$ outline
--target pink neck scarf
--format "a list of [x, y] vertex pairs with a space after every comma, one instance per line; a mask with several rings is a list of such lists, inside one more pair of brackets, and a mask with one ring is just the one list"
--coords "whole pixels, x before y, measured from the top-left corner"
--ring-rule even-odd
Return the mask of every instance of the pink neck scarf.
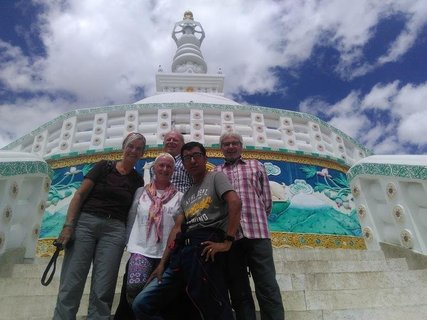
[[145, 186], [145, 190], [147, 194], [151, 201], [151, 204], [149, 208], [149, 214], [147, 224], [147, 240], [152, 228], [153, 222], [155, 226], [156, 239], [157, 238], [156, 242], [159, 242], [161, 240], [163, 232], [163, 226], [162, 222], [163, 214], [163, 205], [170, 201], [173, 198], [177, 191], [174, 185], [171, 184], [165, 189], [163, 194], [159, 197], [157, 194], [157, 189], [154, 182], [153, 182]]

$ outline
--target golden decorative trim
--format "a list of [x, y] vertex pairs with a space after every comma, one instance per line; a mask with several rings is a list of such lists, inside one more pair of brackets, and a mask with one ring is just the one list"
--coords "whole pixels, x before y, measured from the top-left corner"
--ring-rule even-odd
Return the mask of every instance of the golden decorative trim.
[[[242, 153], [243, 157], [249, 159], [264, 160], [271, 160], [278, 161], [289, 162], [319, 166], [337, 170], [345, 173], [348, 171], [349, 167], [338, 163], [332, 160], [329, 160], [316, 157], [311, 157], [307, 155], [303, 155], [289, 154], [283, 152], [275, 151], [253, 150], [244, 150]], [[209, 157], [223, 158], [222, 152], [218, 149], [208, 149], [207, 152]]]
[[[55, 238], [46, 238], [42, 239], [39, 239], [37, 245], [36, 251], [36, 255], [39, 257], [51, 257], [55, 251], [57, 249], [56, 248], [53, 244]], [[60, 255], [63, 255], [63, 251], [61, 251]]]
[[350, 249], [365, 250], [367, 249], [363, 238], [361, 237], [331, 235], [309, 234], [278, 232], [272, 232], [271, 235], [273, 248], [317, 248], [340, 249]]
[[[95, 163], [101, 160], [122, 160], [122, 151], [116, 151], [112, 152], [100, 153], [88, 155], [79, 155], [77, 156], [58, 159], [50, 159], [46, 160], [46, 161], [52, 169], [62, 168], [66, 167], [79, 165], [85, 163]], [[155, 158], [161, 151], [161, 149], [151, 149], [146, 151], [141, 159], [150, 158]]]
[[[299, 248], [303, 249], [316, 248], [340, 249], [344, 249], [367, 250], [363, 237], [342, 236], [332, 235], [308, 234], [290, 233], [282, 232], [272, 232], [271, 235], [273, 248]], [[53, 255], [55, 248], [53, 245], [54, 238], [47, 238], [43, 239], [38, 239], [36, 254], [39, 257], [49, 257]]]
[[[318, 166], [336, 170], [341, 171], [345, 173], [348, 171], [349, 167], [338, 163], [334, 161], [315, 157], [311, 157], [307, 155], [301, 155], [289, 154], [281, 152], [275, 151], [244, 151], [243, 154], [244, 158], [251, 159], [271, 160], [287, 162], [291, 162], [301, 164], [305, 164]], [[218, 157], [222, 157], [222, 155]]]
[[[275, 151], [247, 150], [243, 150], [243, 157], [248, 159], [267, 160], [271, 160], [319, 166], [337, 170], [346, 173], [349, 168], [332, 160], [330, 160], [302, 155], [287, 154], [282, 152]], [[46, 160], [49, 165], [52, 169], [74, 166], [85, 163], [94, 163], [103, 160], [120, 160], [122, 157], [122, 151], [112, 151], [114, 152], [101, 153], [86, 155], [80, 155], [72, 157], [57, 159], [50, 159]], [[146, 151], [142, 159], [149, 158], [155, 158], [163, 150], [159, 149], [150, 149]], [[222, 152], [218, 149], [207, 148], [207, 157], [223, 158]]]

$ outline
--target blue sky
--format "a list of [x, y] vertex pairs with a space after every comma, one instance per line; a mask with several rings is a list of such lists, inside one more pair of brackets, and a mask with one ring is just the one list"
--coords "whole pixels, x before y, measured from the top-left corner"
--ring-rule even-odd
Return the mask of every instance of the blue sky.
[[81, 0], [58, 1], [40, 0], [24, 1], [0, 0], [0, 148], [64, 112], [75, 109], [135, 102], [154, 93], [155, 84], [154, 75], [159, 65], [169, 72], [176, 47], [170, 34], [175, 22], [182, 19], [184, 11], [191, 10], [195, 19], [203, 25], [206, 36], [201, 48], [210, 72], [215, 73], [221, 67], [226, 77], [225, 88], [226, 96], [242, 103], [281, 108], [313, 114], [348, 134], [378, 154], [423, 154], [427, 152], [427, 0], [359, 0], [297, 1], [293, 0], [163, 1], [129, 0], [125, 1]]

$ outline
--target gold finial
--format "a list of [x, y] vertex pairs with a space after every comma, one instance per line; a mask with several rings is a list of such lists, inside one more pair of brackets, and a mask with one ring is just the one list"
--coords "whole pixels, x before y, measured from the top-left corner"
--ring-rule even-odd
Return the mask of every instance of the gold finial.
[[194, 20], [193, 17], [193, 13], [190, 11], [188, 10], [184, 12], [184, 18], [182, 19], [186, 20], [184, 19], [189, 19]]

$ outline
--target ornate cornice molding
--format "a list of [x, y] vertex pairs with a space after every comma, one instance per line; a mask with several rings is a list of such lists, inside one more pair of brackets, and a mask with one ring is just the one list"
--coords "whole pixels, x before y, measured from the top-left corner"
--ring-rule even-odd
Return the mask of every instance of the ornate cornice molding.
[[363, 175], [371, 175], [390, 176], [410, 179], [414, 179], [427, 180], [427, 166], [415, 165], [398, 164], [376, 163], [360, 163], [362, 164], [357, 164], [350, 168], [347, 174], [347, 176], [350, 183], [356, 176]]
[[[242, 155], [248, 159], [268, 160], [288, 162], [313, 165], [330, 168], [346, 173], [348, 169], [348, 166], [336, 162], [335, 160], [323, 159], [317, 154], [311, 156], [302, 154], [290, 154], [276, 151], [254, 150], [245, 150]], [[82, 154], [73, 156], [53, 158], [46, 160], [53, 169], [78, 165], [84, 163], [94, 163], [104, 159], [113, 160], [117, 160], [121, 159], [122, 155], [121, 151], [111, 151], [109, 152], [101, 152], [89, 154]], [[142, 159], [149, 158], [154, 158], [161, 152], [161, 148], [156, 149], [150, 149], [146, 151]], [[223, 155], [219, 149], [208, 148], [207, 153], [208, 157], [219, 158], [223, 158]]]

